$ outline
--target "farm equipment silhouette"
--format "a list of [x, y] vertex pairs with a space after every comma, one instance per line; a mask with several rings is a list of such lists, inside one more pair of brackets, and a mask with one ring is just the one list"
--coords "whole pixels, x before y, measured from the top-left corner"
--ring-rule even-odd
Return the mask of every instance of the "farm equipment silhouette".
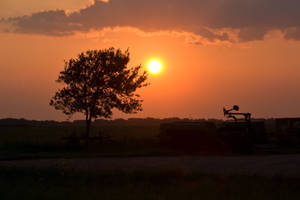
[[[242, 113], [238, 112], [239, 110], [239, 106], [235, 105], [232, 108], [227, 110], [226, 108], [223, 108], [224, 115], [225, 117], [234, 119], [235, 122], [239, 121], [237, 120], [239, 119], [235, 116], [242, 116], [240, 115], [244, 116], [245, 120], [245, 122], [246, 122], [250, 123], [251, 121], [251, 113]], [[236, 111], [237, 112], [232, 112], [232, 111]]]
[[226, 154], [226, 152], [242, 154], [248, 154], [253, 152], [254, 144], [261, 143], [265, 141], [266, 136], [265, 132], [264, 121], [256, 120], [251, 120], [251, 113], [247, 112], [239, 112], [240, 108], [236, 104], [232, 108], [228, 109], [224, 107], [223, 109], [224, 115], [228, 120], [217, 123], [210, 121], [194, 121], [180, 122], [180, 121], [172, 123], [161, 124], [160, 129], [160, 141], [163, 146], [185, 151], [190, 152], [208, 152], [213, 153]]
[[[223, 108], [224, 117], [225, 117], [230, 120], [228, 120], [222, 123], [218, 130], [218, 135], [222, 140], [232, 151], [232, 152], [239, 153], [251, 153], [252, 151], [253, 146], [254, 142], [254, 131], [252, 126], [251, 117], [251, 113], [247, 112], [246, 113], [240, 112], [239, 111], [240, 109], [238, 105], [234, 105], [233, 107], [229, 109]], [[238, 116], [243, 116], [243, 118], [242, 118]]]

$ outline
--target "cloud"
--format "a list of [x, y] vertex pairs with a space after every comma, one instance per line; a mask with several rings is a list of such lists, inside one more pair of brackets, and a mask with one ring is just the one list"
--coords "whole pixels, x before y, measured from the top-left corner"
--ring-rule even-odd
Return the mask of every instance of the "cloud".
[[[298, 9], [300, 6], [300, 0], [200, 0], [151, 0], [147, 1], [135, 0], [111, 0], [106, 2], [100, 1], [96, 1], [91, 5], [75, 12], [66, 14], [64, 10], [45, 11], [26, 16], [7, 19], [12, 25], [12, 32], [32, 34], [56, 35], [56, 36], [73, 34], [78, 31], [85, 32], [96, 29], [101, 30], [108, 27], [133, 27], [144, 32], [174, 31], [191, 33], [211, 41], [234, 41], [234, 37], [239, 41], [244, 41], [263, 40], [265, 36], [269, 31], [276, 30], [281, 30], [284, 34], [284, 38], [289, 39], [300, 40], [300, 13]], [[237, 36], [232, 36], [234, 32]]]
[[131, 33], [141, 37], [163, 37], [167, 36], [168, 37], [180, 39], [185, 41], [186, 44], [203, 45], [220, 45], [227, 46], [231, 43], [230, 42], [225, 40], [221, 41], [213, 41], [196, 34], [190, 32], [178, 31], [166, 30], [151, 32], [146, 32], [140, 29], [132, 27], [120, 26], [114, 26], [116, 27], [112, 27], [104, 28], [100, 30], [93, 30], [86, 32], [76, 32], [73, 37], [79, 38], [92, 39], [98, 41], [99, 39], [104, 38], [103, 41], [108, 42], [108, 41], [112, 41], [116, 42], [119, 41], [115, 38], [116, 39], [107, 39], [109, 38], [116, 33], [122, 34]]
[[285, 30], [285, 38], [288, 39], [300, 40], [300, 27], [292, 27]]
[[8, 18], [9, 17], [13, 17], [25, 15], [29, 15], [32, 13], [39, 12], [47, 10], [63, 9], [67, 12], [73, 12], [87, 7], [93, 4], [95, 0], [63, 0], [59, 1], [47, 0], [43, 0], [39, 1], [35, 0], [0, 0], [0, 18], [4, 17]]

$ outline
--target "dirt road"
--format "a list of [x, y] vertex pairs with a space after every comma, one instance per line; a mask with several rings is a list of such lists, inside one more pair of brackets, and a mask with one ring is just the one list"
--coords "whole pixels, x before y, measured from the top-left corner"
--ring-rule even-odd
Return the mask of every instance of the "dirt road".
[[65, 169], [84, 170], [92, 171], [109, 170], [159, 170], [163, 169], [180, 170], [186, 173], [195, 173], [193, 172], [207, 173], [245, 174], [252, 175], [268, 176], [281, 175], [289, 177], [300, 177], [300, 155], [278, 155], [276, 156], [250, 156], [228, 157], [146, 157], [106, 158], [93, 158], [71, 159], [56, 159], [34, 160], [6, 161], [0, 161], [0, 166], [17, 167], [42, 168], [56, 167]]

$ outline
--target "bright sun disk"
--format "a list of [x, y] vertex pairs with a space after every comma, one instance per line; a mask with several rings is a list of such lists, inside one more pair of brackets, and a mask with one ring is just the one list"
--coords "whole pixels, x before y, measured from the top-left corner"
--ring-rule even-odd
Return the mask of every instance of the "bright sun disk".
[[162, 68], [161, 62], [157, 60], [154, 60], [150, 61], [148, 65], [148, 69], [151, 73], [156, 74], [160, 72]]

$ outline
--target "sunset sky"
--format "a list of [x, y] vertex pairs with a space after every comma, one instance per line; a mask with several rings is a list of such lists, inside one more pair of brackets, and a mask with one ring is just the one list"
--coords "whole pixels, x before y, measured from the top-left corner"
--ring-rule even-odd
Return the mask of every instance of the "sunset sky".
[[[106, 1], [78, 0], [63, 0], [59, 1], [47, 0], [0, 0], [0, 89], [1, 93], [0, 106], [0, 119], [9, 117], [42, 120], [65, 120], [66, 116], [49, 105], [49, 100], [61, 85], [55, 82], [59, 73], [64, 68], [64, 60], [76, 57], [78, 53], [91, 49], [101, 49], [111, 47], [131, 50], [131, 66], [142, 64], [146, 68], [147, 63], [154, 57], [162, 62], [162, 73], [150, 74], [149, 79], [151, 85], [138, 91], [144, 101], [143, 105], [144, 111], [134, 115], [127, 115], [115, 112], [114, 118], [143, 117], [154, 117], [223, 118], [222, 106], [240, 105], [241, 111], [252, 112], [254, 117], [300, 117], [300, 0], [151, 0], [110, 0]], [[80, 114], [73, 119], [81, 118]]]

